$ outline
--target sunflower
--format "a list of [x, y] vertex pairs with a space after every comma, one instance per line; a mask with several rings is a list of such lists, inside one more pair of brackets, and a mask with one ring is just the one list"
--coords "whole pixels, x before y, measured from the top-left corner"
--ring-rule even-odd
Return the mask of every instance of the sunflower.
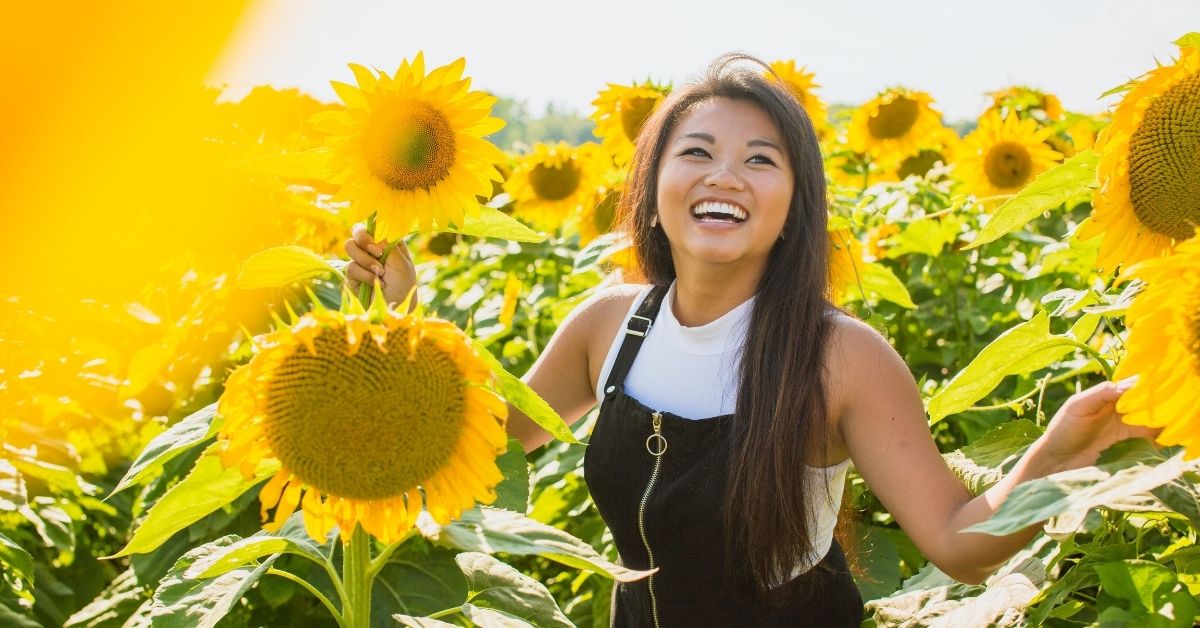
[[1140, 374], [1139, 382], [1119, 399], [1117, 408], [1127, 424], [1164, 428], [1156, 440], [1163, 445], [1183, 444], [1190, 458], [1200, 457], [1200, 231], [1195, 237], [1179, 243], [1172, 255], [1144, 261], [1130, 268], [1128, 274], [1146, 281], [1148, 286], [1135, 300], [1126, 317], [1129, 333], [1126, 343], [1128, 351], [1115, 373], [1116, 379]]
[[989, 94], [993, 100], [993, 104], [987, 111], [996, 111], [1001, 117], [1005, 117], [1010, 113], [1015, 113], [1023, 118], [1031, 117], [1042, 123], [1048, 123], [1059, 119], [1063, 114], [1062, 102], [1053, 94], [1025, 86], [1012, 86]]
[[1092, 216], [1079, 227], [1078, 236], [1086, 241], [1103, 235], [1096, 264], [1105, 271], [1168, 253], [1175, 241], [1191, 238], [1194, 227], [1200, 226], [1200, 47], [1182, 48], [1180, 59], [1175, 64], [1159, 67], [1140, 78], [1118, 105], [1111, 124], [1103, 130], [1097, 140], [1099, 189], [1094, 194]]
[[767, 78], [781, 81], [788, 89], [808, 115], [818, 136], [821, 137], [827, 134], [829, 130], [827, 109], [826, 105], [813, 91], [821, 86], [814, 81], [815, 73], [807, 72], [805, 67], [796, 68], [794, 60], [775, 61], [770, 64], [770, 72], [766, 73]]
[[952, 129], [943, 127], [920, 142], [918, 151], [905, 157], [894, 163], [881, 163], [881, 180], [902, 181], [910, 176], [925, 177], [938, 162], [947, 165], [952, 163], [951, 158], [960, 140]]
[[961, 180], [968, 191], [982, 198], [1015, 194], [1032, 181], [1036, 176], [1052, 167], [1062, 156], [1045, 143], [1045, 139], [1052, 131], [1048, 128], [1039, 129], [1035, 120], [1023, 119], [1011, 113], [1003, 121], [995, 110], [984, 115], [975, 131], [964, 138], [956, 155], [955, 175]]
[[580, 219], [579, 231], [580, 235], [580, 246], [585, 246], [600, 235], [611, 232], [618, 227], [620, 217], [616, 214], [623, 190], [626, 176], [625, 170], [617, 168], [608, 168], [601, 177], [601, 181], [596, 190], [596, 196], [585, 207]]
[[598, 144], [589, 142], [574, 148], [562, 141], [555, 145], [536, 144], [532, 153], [520, 159], [504, 186], [515, 204], [515, 213], [542, 228], [554, 230], [561, 227], [563, 223], [572, 218], [594, 199], [602, 172], [606, 165]]
[[276, 508], [272, 522], [263, 527], [276, 531], [300, 505], [309, 535], [322, 541], [335, 523], [346, 540], [358, 524], [385, 543], [401, 538], [411, 527], [423, 506], [435, 520], [444, 524], [478, 501], [491, 502], [502, 476], [494, 459], [506, 449], [507, 404], [487, 388], [492, 376], [464, 334], [449, 322], [410, 315], [405, 317], [375, 306], [369, 313], [349, 314], [320, 308], [264, 336], [253, 359], [230, 375], [218, 407], [225, 420], [219, 435], [225, 444], [221, 463], [250, 474], [262, 459], [278, 459], [282, 469], [265, 484], [260, 494], [264, 522], [270, 509]]
[[828, 231], [830, 250], [828, 279], [832, 301], [839, 304], [843, 302], [849, 290], [859, 283], [863, 265], [863, 246], [854, 236], [851, 230], [838, 225]]
[[939, 112], [932, 108], [933, 98], [928, 93], [900, 88], [890, 88], [853, 112], [849, 130], [849, 146], [855, 151], [867, 154], [874, 158], [894, 163], [919, 151], [923, 141], [943, 128]]
[[602, 145], [619, 167], [629, 163], [633, 154], [635, 140], [644, 122], [670, 91], [670, 87], [647, 81], [643, 83], [627, 86], [610, 83], [591, 104], [596, 108], [591, 117], [596, 124], [595, 135], [602, 139]]
[[479, 208], [477, 196], [490, 197], [493, 182], [502, 178], [494, 165], [506, 159], [501, 151], [482, 138], [503, 128], [505, 121], [489, 116], [496, 98], [480, 91], [469, 91], [470, 78], [463, 78], [464, 58], [426, 73], [423, 55], [419, 52], [411, 63], [406, 59], [393, 76], [351, 64], [358, 86], [333, 81], [332, 85], [348, 109], [317, 114], [312, 121], [316, 129], [329, 135], [327, 142], [331, 150], [328, 178], [340, 186], [334, 200], [348, 200], [365, 213], [377, 212], [381, 234], [409, 231], [416, 224], [424, 231], [451, 224], [462, 225], [466, 214]]

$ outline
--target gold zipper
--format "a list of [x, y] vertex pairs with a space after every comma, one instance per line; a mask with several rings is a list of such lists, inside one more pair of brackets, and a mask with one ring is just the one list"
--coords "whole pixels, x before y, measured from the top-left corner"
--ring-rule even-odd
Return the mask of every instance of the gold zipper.
[[[649, 569], [653, 570], [656, 566], [652, 551], [645, 530], [645, 509], [649, 498], [659, 474], [663, 455], [667, 449], [667, 442], [662, 433], [662, 414], [656, 411], [652, 413], [652, 425], [654, 432], [646, 440], [646, 449], [655, 459], [653, 468], [638, 508], [638, 527], [649, 561]], [[646, 578], [651, 604], [652, 617], [655, 628], [660, 627], [657, 609], [657, 602], [654, 590], [654, 574]]]

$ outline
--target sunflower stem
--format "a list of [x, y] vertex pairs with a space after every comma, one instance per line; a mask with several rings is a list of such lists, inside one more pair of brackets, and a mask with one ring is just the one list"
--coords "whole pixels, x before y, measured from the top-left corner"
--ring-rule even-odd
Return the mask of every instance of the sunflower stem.
[[357, 523], [350, 539], [344, 542], [343, 551], [343, 578], [348, 602], [344, 611], [348, 628], [368, 628], [370, 623], [372, 575], [370, 571], [371, 563], [371, 537]]
[[346, 620], [343, 616], [335, 607], [329, 599], [311, 584], [303, 579], [289, 572], [274, 568], [269, 568], [266, 574], [282, 577], [299, 585], [319, 600], [329, 611], [339, 626], [343, 627], [347, 626]]
[[417, 529], [413, 528], [401, 539], [385, 547], [370, 563], [369, 577], [373, 579], [386, 565], [391, 555], [404, 543], [418, 533]]
[[[360, 302], [365, 306], [369, 305], [373, 287], [374, 280], [371, 284], [363, 283], [359, 285], [357, 295]], [[366, 221], [366, 228], [367, 234], [374, 238], [376, 230], [377, 212], [372, 212], [368, 217]]]
[[1113, 367], [1109, 362], [1100, 352], [1085, 343], [1068, 339], [1069, 344], [1083, 351], [1091, 356], [1100, 366], [1104, 371], [1108, 380], [1111, 381], [1114, 379], [1114, 371]]

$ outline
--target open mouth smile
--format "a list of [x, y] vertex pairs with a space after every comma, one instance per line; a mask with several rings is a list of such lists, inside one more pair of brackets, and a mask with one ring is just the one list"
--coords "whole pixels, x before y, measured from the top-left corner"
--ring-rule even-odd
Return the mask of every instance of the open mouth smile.
[[712, 222], [743, 223], [748, 219], [748, 213], [742, 208], [729, 203], [712, 201], [705, 201], [697, 204], [692, 208], [692, 216], [700, 222]]

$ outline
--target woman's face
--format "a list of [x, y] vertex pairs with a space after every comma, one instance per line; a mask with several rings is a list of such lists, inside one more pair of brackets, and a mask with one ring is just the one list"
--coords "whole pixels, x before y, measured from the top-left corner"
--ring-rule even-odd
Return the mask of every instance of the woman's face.
[[659, 163], [657, 198], [659, 221], [667, 236], [676, 265], [691, 263], [764, 264], [771, 249], [781, 234], [793, 193], [793, 171], [786, 154], [784, 139], [766, 112], [749, 100], [717, 98], [699, 104], [678, 122], [668, 138]]

